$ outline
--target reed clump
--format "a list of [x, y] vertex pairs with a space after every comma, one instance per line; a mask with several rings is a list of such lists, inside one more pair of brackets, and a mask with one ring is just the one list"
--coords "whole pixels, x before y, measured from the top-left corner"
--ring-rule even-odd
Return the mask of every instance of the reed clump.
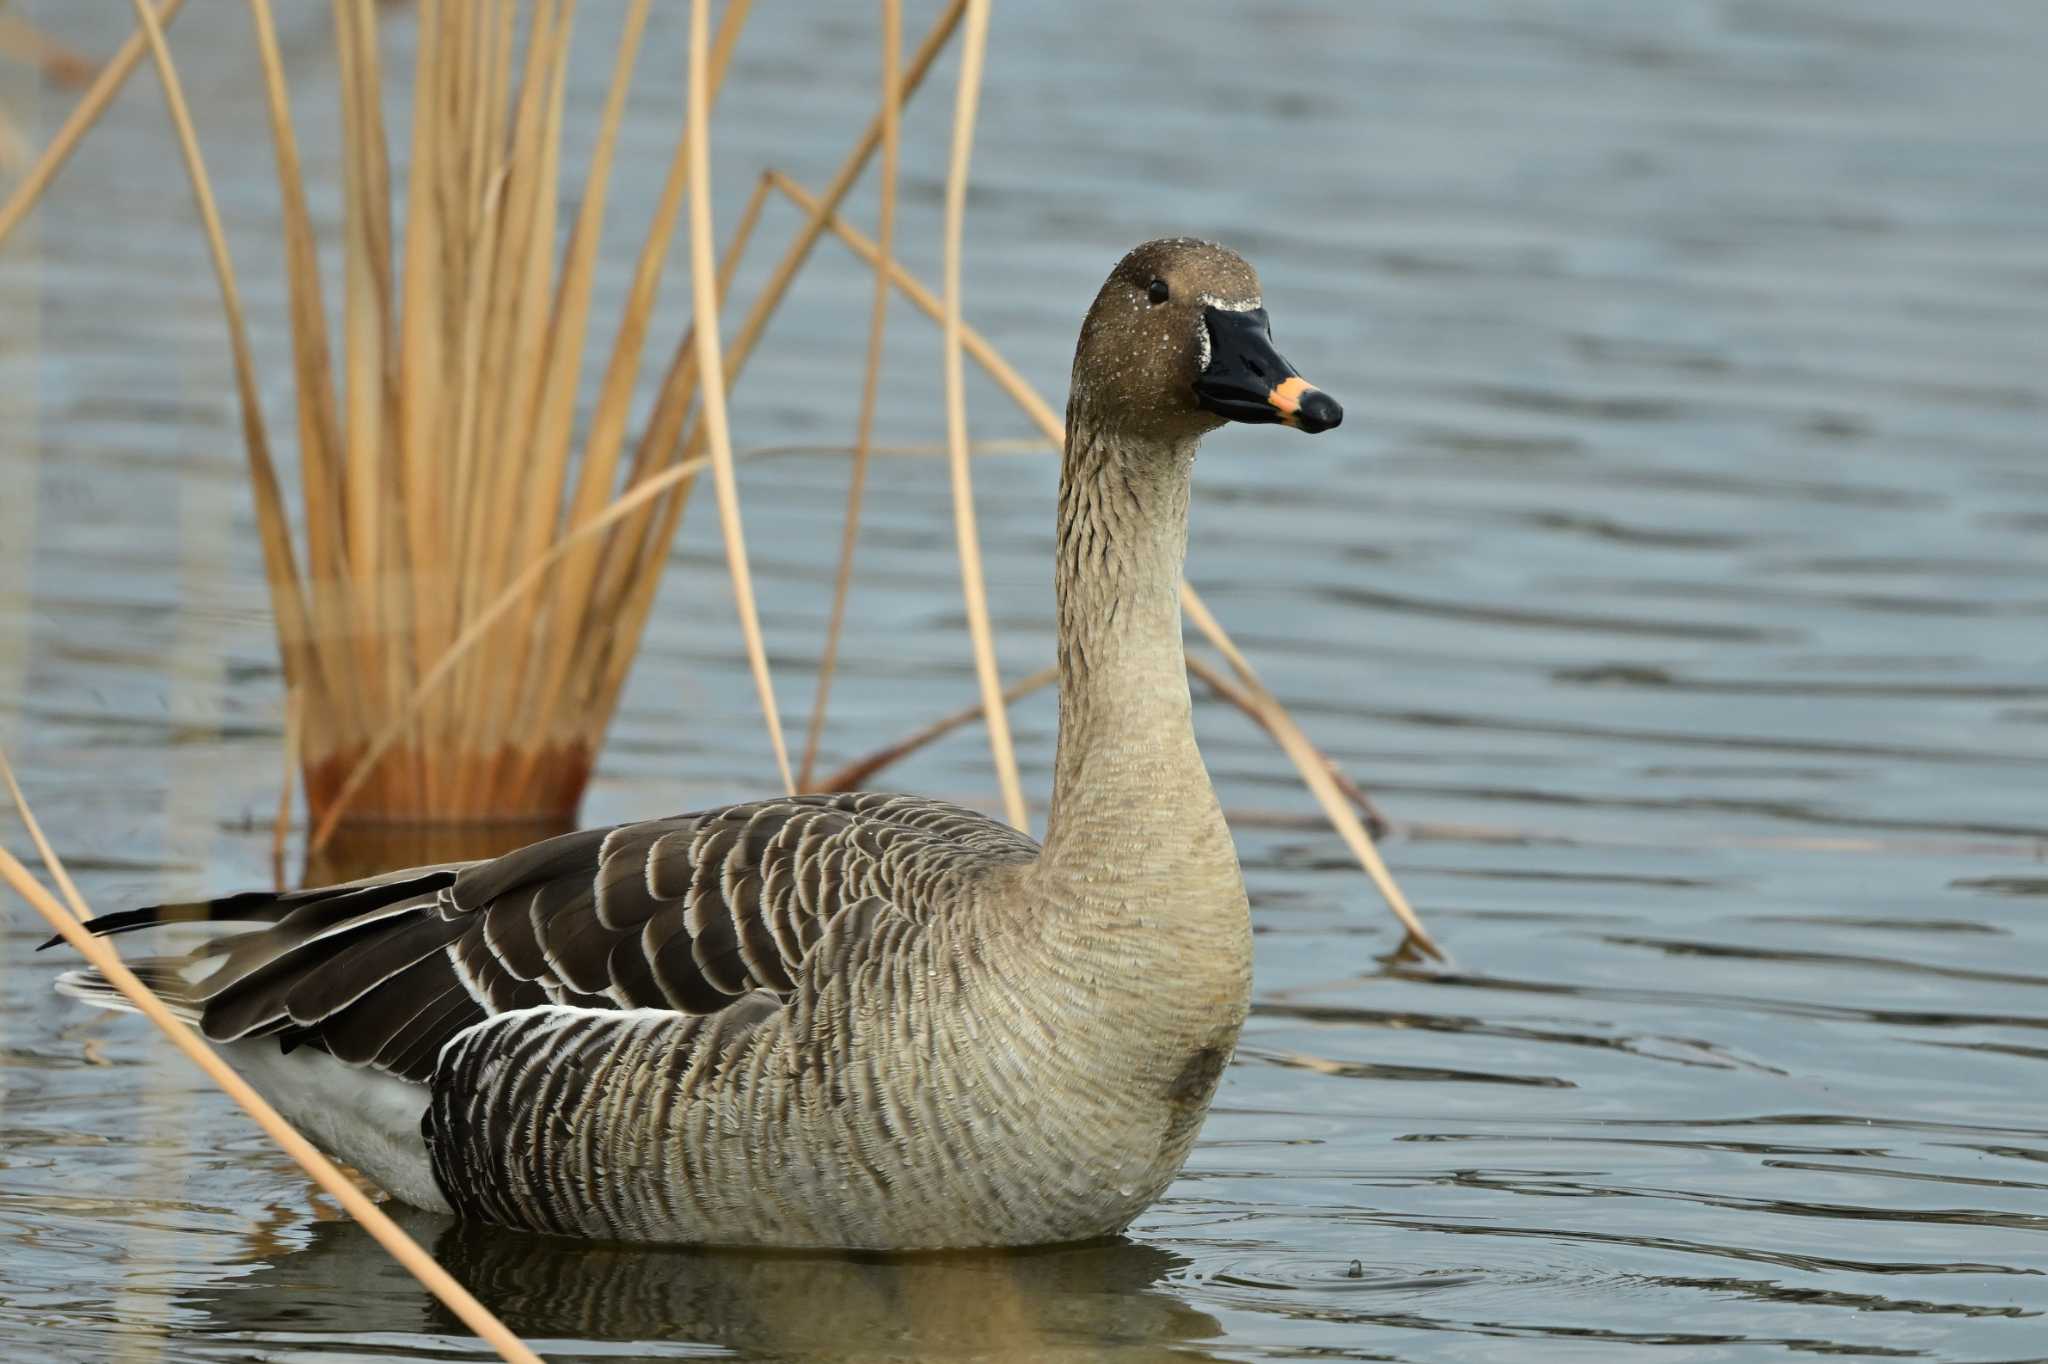
[[[629, 441], [628, 408], [645, 374], [651, 314], [689, 180], [689, 141], [682, 127], [621, 314], [602, 334], [592, 321], [593, 282], [617, 137], [652, 0], [626, 4], [602, 114], [564, 246], [556, 247], [565, 180], [562, 130], [575, 0], [420, 0], [406, 16], [417, 27], [402, 194], [382, 113], [386, 80], [377, 0], [331, 0], [342, 119], [342, 273], [331, 298], [323, 280], [271, 0], [249, 0], [281, 196], [302, 501], [295, 520], [273, 461], [234, 264], [165, 31], [183, 0], [132, 0], [139, 24], [0, 208], [0, 242], [24, 219], [145, 56], [157, 66], [220, 286], [288, 697], [289, 735], [315, 822], [555, 820], [572, 817], [636, 649], [691, 479], [673, 479], [600, 538], [580, 534], [627, 484], [672, 471], [682, 459], [703, 347], [686, 334], [660, 373], [652, 419]], [[706, 91], [716, 93], [751, 4], [730, 0], [703, 66]], [[555, 573], [500, 612], [485, 610], [552, 548], [571, 547]], [[743, 623], [765, 696], [765, 658], [748, 593], [741, 592]], [[601, 376], [597, 401], [579, 427], [576, 406], [587, 367]]]
[[[300, 761], [311, 815], [322, 820], [436, 662], [521, 571], [609, 503], [618, 485], [674, 463], [697, 368], [687, 346], [668, 363], [649, 427], [629, 443], [627, 410], [642, 376], [655, 291], [676, 229], [688, 152], [680, 141], [626, 301], [607, 342], [595, 339], [593, 280], [621, 116], [646, 28], [650, 0], [626, 7], [596, 140], [585, 162], [578, 207], [558, 252], [558, 205], [564, 197], [563, 112], [575, 6], [550, 0], [419, 4], [402, 224], [383, 116], [379, 7], [370, 0], [333, 0], [343, 125], [343, 270], [337, 293], [340, 347], [335, 355], [284, 75], [266, 5], [254, 5], [284, 210], [304, 543], [269, 569], [289, 683], [298, 695]], [[454, 661], [454, 672], [357, 780], [349, 819], [476, 821], [559, 819], [573, 815], [640, 637], [673, 524], [673, 506], [655, 505], [571, 555]], [[602, 365], [598, 399], [579, 430], [575, 408], [587, 365]], [[265, 539], [286, 539], [284, 503], [258, 497]], [[710, 84], [722, 77], [735, 22], [712, 58]]]

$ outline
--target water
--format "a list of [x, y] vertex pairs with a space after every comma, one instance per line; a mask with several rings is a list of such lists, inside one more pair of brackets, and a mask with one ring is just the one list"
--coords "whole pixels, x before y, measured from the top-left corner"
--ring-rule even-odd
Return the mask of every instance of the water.
[[[1378, 0], [1370, 5], [999, 5], [968, 252], [970, 316], [1057, 402], [1079, 311], [1124, 246], [1168, 229], [1230, 239], [1260, 264], [1283, 351], [1348, 403], [1348, 424], [1316, 442], [1269, 430], [1219, 435], [1200, 467], [1192, 577], [1306, 725], [1390, 810], [1389, 861], [1458, 961], [1447, 974], [1385, 967], [1392, 926], [1275, 751], [1239, 715], [1205, 702], [1197, 719], [1257, 902], [1257, 1005], [1188, 1172], [1121, 1243], [1028, 1256], [892, 1262], [593, 1250], [424, 1224], [419, 1232], [549, 1357], [1558, 1360], [2016, 1359], [2048, 1356], [2048, 471], [2042, 441], [2048, 365], [2048, 9], [2028, 0], [1926, 6], [1906, 0]], [[101, 907], [263, 884], [279, 764], [279, 692], [215, 300], [154, 87], [141, 76], [1, 267], [0, 732], [89, 896]], [[18, 906], [0, 952], [0, 1339], [9, 1360], [477, 1358], [476, 1346], [142, 1025], [67, 1008]], [[704, 502], [691, 516], [585, 816], [599, 822], [761, 792], [772, 780]], [[847, 758], [972, 696], [940, 463], [880, 460], [828, 756]], [[762, 7], [721, 110], [717, 173], [728, 222], [759, 163], [823, 183], [871, 98], [870, 19]], [[197, 5], [175, 30], [253, 307], [278, 431], [289, 430], [268, 146], [241, 8]], [[844, 443], [853, 424], [867, 280], [828, 242], [738, 394], [741, 444]], [[808, 700], [845, 462], [789, 455], [742, 478], [780, 693], [793, 719]], [[1027, 453], [983, 460], [977, 484], [1005, 671], [1020, 676], [1050, 658], [1050, 461]], [[932, 279], [950, 65], [908, 120], [905, 254]], [[320, 217], [335, 217], [326, 18], [284, 19]], [[932, 329], [899, 311], [883, 438], [917, 444], [942, 434]], [[656, 51], [628, 133], [629, 164], [659, 165], [675, 114], [680, 15], [658, 5]], [[984, 746], [969, 732], [893, 772], [894, 785], [992, 804]], [[90, 51], [110, 50], [128, 9], [41, 1], [25, 10]], [[1053, 710], [1040, 696], [1016, 715], [1028, 786], [1044, 793]], [[978, 379], [970, 395], [978, 436], [1031, 434]], [[64, 103], [0, 73], [0, 93], [46, 134]], [[779, 209], [739, 288], [745, 298], [793, 222]], [[623, 222], [643, 221], [653, 172], [625, 176]], [[605, 287], [621, 288], [632, 237], [621, 227]], [[591, 40], [617, 10], [584, 6]]]

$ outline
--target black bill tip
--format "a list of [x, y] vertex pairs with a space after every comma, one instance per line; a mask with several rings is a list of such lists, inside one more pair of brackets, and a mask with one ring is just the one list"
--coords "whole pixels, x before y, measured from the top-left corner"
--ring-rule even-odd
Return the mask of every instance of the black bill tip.
[[1322, 390], [1312, 388], [1300, 397], [1293, 424], [1303, 431], [1313, 433], [1329, 430], [1341, 424], [1343, 417], [1342, 407], [1335, 399]]

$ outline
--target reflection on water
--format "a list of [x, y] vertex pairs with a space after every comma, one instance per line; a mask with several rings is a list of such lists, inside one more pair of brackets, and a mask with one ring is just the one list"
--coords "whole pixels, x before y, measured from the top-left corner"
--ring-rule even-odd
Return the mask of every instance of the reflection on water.
[[[1308, 451], [1248, 430], [1218, 434], [1198, 471], [1191, 576], [1283, 697], [1395, 821], [1388, 860], [1457, 958], [1453, 971], [1384, 960], [1397, 935], [1279, 755], [1242, 717], [1198, 696], [1197, 721], [1255, 900], [1257, 999], [1187, 1175], [1118, 1243], [1034, 1256], [904, 1262], [628, 1252], [421, 1226], [512, 1323], [557, 1357], [1515, 1360], [2032, 1359], [2048, 1332], [2048, 482], [2041, 435], [2048, 406], [2048, 8], [2033, 0], [1428, 0], [1191, 6], [998, 3], [965, 271], [969, 314], [1057, 404], [1079, 311], [1120, 249], [1168, 229], [1224, 237], [1258, 261], [1284, 351], [1344, 400], [1351, 419]], [[146, 75], [81, 151], [43, 215], [0, 256], [0, 736], [95, 903], [106, 908], [268, 884], [281, 733], [278, 677], [213, 284]], [[473, 1345], [357, 1233], [307, 1203], [303, 1177], [133, 1020], [81, 1013], [53, 995], [37, 930], [10, 914], [0, 944], [0, 1359], [475, 1358]], [[758, 794], [773, 783], [712, 519], [693, 508], [584, 814], [597, 824]], [[971, 699], [943, 467], [909, 456], [878, 459], [824, 765], [849, 760]], [[813, 6], [756, 18], [722, 102], [713, 169], [729, 211], [765, 162], [822, 184], [872, 99], [871, 11]], [[286, 353], [271, 156], [244, 7], [190, 5], [175, 30], [265, 359]], [[742, 445], [833, 447], [854, 429], [869, 282], [827, 243], [735, 395]], [[793, 707], [810, 696], [845, 488], [845, 459], [809, 454], [742, 465], [741, 485], [778, 693]], [[1051, 661], [1049, 459], [984, 459], [975, 481], [1005, 673]], [[326, 7], [277, 7], [314, 184], [338, 182]], [[656, 5], [620, 164], [667, 164], [687, 7]], [[908, 447], [943, 437], [932, 330], [893, 318], [879, 438]], [[945, 71], [906, 123], [905, 249], [934, 278]], [[993, 805], [983, 745], [964, 731], [890, 774], [904, 788]], [[659, 179], [622, 174], [598, 289], [619, 296]], [[338, 845], [310, 878], [489, 851], [506, 829], [463, 844]], [[125, 5], [17, 5], [83, 50], [108, 52], [133, 20]], [[1044, 792], [1055, 710], [1040, 694], [1014, 717], [1028, 789]], [[969, 394], [978, 439], [1032, 434], [978, 381]], [[592, 93], [619, 4], [583, 0]], [[683, 277], [667, 281], [656, 341], [672, 345], [688, 311]], [[291, 431], [282, 367], [265, 368], [275, 433]], [[597, 98], [573, 109], [568, 145], [587, 145]], [[738, 272], [740, 298], [763, 282], [767, 251]]]
[[[515, 1331], [533, 1341], [717, 1345], [753, 1358], [836, 1360], [855, 1348], [864, 1357], [1027, 1361], [1060, 1358], [1130, 1361], [1209, 1358], [1196, 1344], [1222, 1333], [1215, 1318], [1190, 1306], [1163, 1281], [1187, 1269], [1185, 1257], [1127, 1240], [1029, 1253], [900, 1258], [821, 1257], [581, 1245], [461, 1225], [407, 1211], [405, 1227]], [[250, 1274], [193, 1294], [182, 1303], [203, 1314], [199, 1332], [304, 1346], [347, 1339], [362, 1326], [360, 1302], [368, 1295], [417, 1302], [416, 1320], [387, 1325], [432, 1336], [464, 1334], [457, 1320], [434, 1300], [423, 1300], [404, 1272], [353, 1222], [323, 1222], [312, 1228], [311, 1240]], [[576, 1357], [573, 1347], [550, 1349], [552, 1358]]]

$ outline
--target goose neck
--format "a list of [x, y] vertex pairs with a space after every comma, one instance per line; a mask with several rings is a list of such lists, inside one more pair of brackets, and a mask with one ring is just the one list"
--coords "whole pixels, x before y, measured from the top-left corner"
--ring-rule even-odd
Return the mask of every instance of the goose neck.
[[1055, 586], [1059, 637], [1060, 728], [1045, 860], [1049, 865], [1100, 863], [1105, 845], [1130, 848], [1134, 841], [1190, 823], [1207, 826], [1216, 804], [1192, 734], [1178, 595], [1185, 552], [1194, 440], [1164, 441], [1090, 423], [1083, 412], [1071, 411], [1060, 489]]

